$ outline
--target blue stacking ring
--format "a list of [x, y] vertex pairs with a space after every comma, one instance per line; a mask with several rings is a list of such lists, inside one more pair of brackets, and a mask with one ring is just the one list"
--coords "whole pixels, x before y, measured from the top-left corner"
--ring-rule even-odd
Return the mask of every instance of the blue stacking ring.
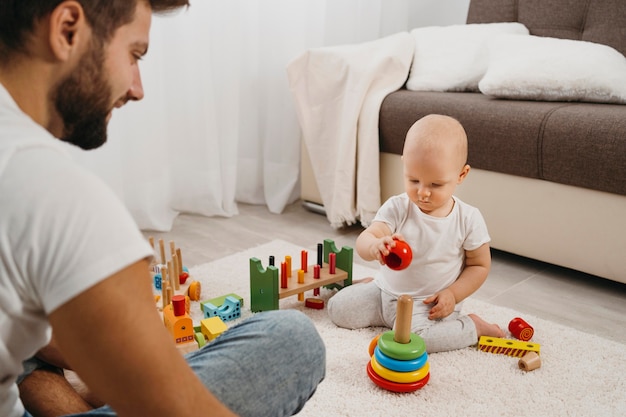
[[421, 369], [426, 363], [429, 355], [425, 352], [417, 358], [409, 360], [400, 360], [394, 359], [386, 355], [384, 355], [377, 345], [374, 351], [374, 355], [379, 364], [384, 367], [390, 370], [400, 372], [412, 372]]

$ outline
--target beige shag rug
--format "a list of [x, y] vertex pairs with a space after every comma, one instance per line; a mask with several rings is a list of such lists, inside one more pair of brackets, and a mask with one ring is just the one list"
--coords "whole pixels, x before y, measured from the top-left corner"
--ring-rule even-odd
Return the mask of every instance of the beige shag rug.
[[[506, 332], [509, 321], [520, 316], [534, 327], [535, 333], [532, 342], [541, 344], [541, 368], [528, 372], [519, 370], [518, 358], [478, 351], [475, 347], [430, 355], [430, 382], [422, 389], [411, 393], [399, 394], [384, 390], [373, 384], [366, 373], [366, 365], [369, 360], [368, 346], [372, 338], [388, 329], [377, 328], [357, 330], [338, 329], [328, 318], [326, 309], [316, 310], [307, 308], [293, 296], [280, 301], [281, 309], [297, 309], [306, 313], [314, 322], [327, 346], [327, 377], [299, 415], [315, 417], [342, 416], [419, 416], [440, 417], [531, 416], [535, 417], [580, 416], [626, 416], [626, 346], [539, 318], [472, 299], [466, 301], [464, 311], [477, 313], [488, 321], [498, 323]], [[266, 268], [270, 254], [275, 257], [277, 266], [287, 254], [299, 263], [301, 249], [309, 251], [309, 264], [316, 262], [316, 247], [304, 248], [279, 239], [209, 263], [189, 268], [191, 276], [202, 283], [202, 300], [210, 299], [234, 292], [245, 300], [241, 319], [250, 316], [249, 261], [251, 257], [259, 258]], [[373, 269], [354, 264], [354, 277], [372, 276]], [[195, 322], [203, 317], [195, 302], [191, 311]], [[333, 295], [333, 291], [322, 289], [320, 298], [326, 301]], [[226, 323], [232, 326], [237, 320]]]

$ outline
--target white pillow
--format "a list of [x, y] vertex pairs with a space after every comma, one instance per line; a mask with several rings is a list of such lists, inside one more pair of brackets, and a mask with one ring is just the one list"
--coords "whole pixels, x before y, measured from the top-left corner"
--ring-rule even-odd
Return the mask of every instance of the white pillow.
[[446, 26], [433, 26], [414, 29], [411, 33], [415, 40], [415, 52], [406, 87], [410, 90], [423, 91], [478, 91], [478, 83], [484, 74], [488, 63], [487, 41], [498, 34], [509, 33], [528, 35], [528, 30], [522, 23], [503, 23], [469, 24]]
[[606, 45], [589, 42], [535, 36], [521, 37], [504, 35], [490, 42], [490, 60], [487, 72], [479, 84], [480, 91], [485, 94], [501, 98], [558, 101], [582, 101], [612, 103], [626, 103], [626, 57], [616, 50]]

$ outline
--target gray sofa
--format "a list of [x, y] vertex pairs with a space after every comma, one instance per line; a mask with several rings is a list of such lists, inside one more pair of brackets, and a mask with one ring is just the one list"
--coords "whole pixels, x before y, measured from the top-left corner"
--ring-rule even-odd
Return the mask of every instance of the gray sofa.
[[[468, 133], [470, 175], [456, 193], [461, 199], [480, 208], [487, 221], [494, 248], [626, 283], [626, 116], [626, 105], [582, 102], [530, 101], [496, 99], [477, 92], [430, 92], [410, 91], [403, 88], [388, 95], [382, 103], [379, 115], [381, 199], [403, 192], [402, 171], [400, 156], [406, 132], [414, 121], [430, 113], [446, 114], [458, 118]], [[533, 35], [588, 41], [606, 44], [626, 55], [626, 3], [622, 0], [472, 0], [466, 23], [522, 22]], [[314, 200], [312, 185], [303, 161], [303, 200]]]

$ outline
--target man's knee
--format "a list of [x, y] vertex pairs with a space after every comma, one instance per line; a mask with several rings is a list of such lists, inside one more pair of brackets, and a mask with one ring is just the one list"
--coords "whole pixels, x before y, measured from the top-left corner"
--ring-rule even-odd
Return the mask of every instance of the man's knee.
[[321, 350], [325, 349], [324, 344], [311, 319], [302, 312], [295, 310], [277, 310], [268, 312], [261, 318], [267, 321], [267, 328], [271, 330], [272, 335], [279, 340], [291, 339], [295, 341], [301, 340], [315, 348]]

